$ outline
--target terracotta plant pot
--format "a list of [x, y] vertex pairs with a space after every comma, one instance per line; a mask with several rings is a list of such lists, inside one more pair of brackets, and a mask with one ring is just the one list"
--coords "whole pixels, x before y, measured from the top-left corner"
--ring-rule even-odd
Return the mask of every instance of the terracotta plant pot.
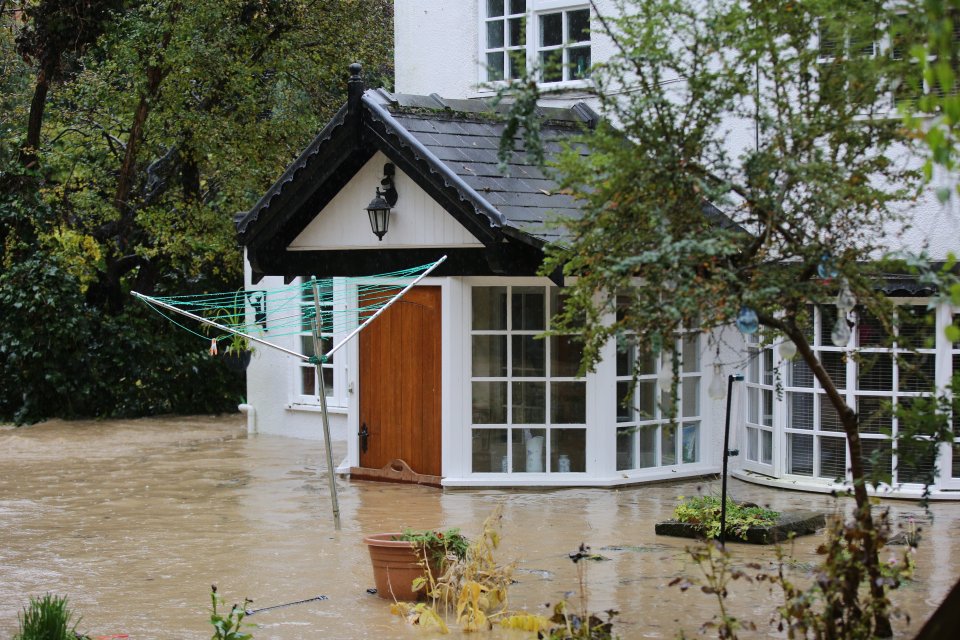
[[368, 547], [372, 564], [377, 593], [381, 598], [400, 601], [409, 601], [426, 598], [425, 588], [415, 592], [412, 587], [413, 580], [426, 575], [419, 553], [413, 542], [395, 539], [402, 535], [398, 533], [380, 533], [365, 537], [364, 542]]

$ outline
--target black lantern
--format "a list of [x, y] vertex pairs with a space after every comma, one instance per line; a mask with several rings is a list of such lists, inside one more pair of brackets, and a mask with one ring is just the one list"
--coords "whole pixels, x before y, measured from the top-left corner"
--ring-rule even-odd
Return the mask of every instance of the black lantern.
[[383, 236], [388, 232], [391, 209], [396, 202], [398, 195], [393, 183], [394, 165], [388, 162], [384, 167], [384, 177], [380, 183], [384, 188], [383, 193], [378, 187], [374, 198], [366, 208], [373, 233], [382, 241]]

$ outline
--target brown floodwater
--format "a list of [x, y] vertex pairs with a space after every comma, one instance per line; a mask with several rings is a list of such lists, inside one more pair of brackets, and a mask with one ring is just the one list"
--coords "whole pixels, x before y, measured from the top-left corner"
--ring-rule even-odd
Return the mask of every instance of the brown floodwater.
[[[589, 563], [587, 579], [591, 610], [619, 609], [617, 631], [622, 638], [673, 638], [681, 628], [691, 635], [717, 611], [711, 597], [694, 590], [684, 593], [668, 584], [674, 577], [695, 573], [683, 550], [690, 541], [655, 536], [653, 523], [669, 516], [677, 496], [719, 490], [719, 483], [690, 481], [614, 490], [578, 489], [547, 491], [451, 490], [339, 480], [342, 531], [332, 526], [322, 444], [273, 436], [247, 436], [240, 416], [93, 422], [51, 422], [20, 429], [0, 427], [0, 638], [11, 637], [17, 628], [17, 614], [30, 595], [52, 592], [66, 595], [82, 619], [79, 629], [91, 635], [128, 634], [130, 638], [209, 638], [209, 585], [215, 582], [229, 603], [251, 597], [258, 608], [324, 595], [329, 599], [263, 612], [249, 618], [256, 640], [312, 638], [435, 638], [390, 614], [388, 602], [365, 592], [374, 583], [362, 535], [405, 528], [460, 527], [467, 535], [477, 533], [483, 520], [500, 503], [504, 507], [502, 559], [518, 561], [510, 608], [537, 611], [578, 589], [575, 568], [566, 556], [583, 541], [609, 560]], [[886, 504], [897, 522], [913, 515], [924, 527], [915, 578], [893, 597], [914, 620], [909, 627], [897, 622], [899, 636], [912, 635], [960, 576], [960, 504], [934, 504], [927, 515], [913, 503], [892, 500]], [[768, 623], [778, 598], [764, 584], [735, 584], [729, 600], [733, 613], [758, 624], [758, 638], [773, 633]], [[835, 509], [833, 498], [754, 486], [733, 480], [731, 495], [781, 509]], [[816, 561], [818, 535], [799, 539], [793, 551], [799, 572]], [[737, 562], [772, 560], [772, 548], [730, 544]], [[489, 638], [519, 638], [531, 635], [497, 630]]]

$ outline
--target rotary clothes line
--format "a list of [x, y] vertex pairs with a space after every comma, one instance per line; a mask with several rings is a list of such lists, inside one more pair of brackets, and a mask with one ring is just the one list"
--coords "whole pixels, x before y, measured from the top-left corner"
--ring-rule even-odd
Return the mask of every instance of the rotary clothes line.
[[[194, 331], [164, 312], [171, 312], [201, 324], [206, 331], [221, 331], [221, 335], [211, 338], [211, 353], [215, 354], [219, 340], [230, 338], [234, 349], [245, 340], [268, 347], [312, 364], [316, 367], [322, 416], [324, 441], [333, 516], [336, 530], [341, 530], [340, 513], [330, 439], [330, 428], [322, 366], [334, 354], [447, 259], [445, 254], [435, 262], [405, 270], [356, 278], [343, 278], [336, 287], [332, 279], [320, 280], [314, 277], [305, 282], [270, 291], [252, 292], [234, 292], [167, 297], [152, 297], [136, 292], [130, 293], [174, 324], [206, 340], [208, 336]], [[312, 338], [313, 354], [300, 353], [269, 341], [263, 337], [269, 330], [270, 336], [301, 335], [308, 319]], [[332, 334], [335, 327], [341, 331], [354, 322], [356, 327], [326, 352], [322, 351], [323, 333]], [[266, 309], [269, 302], [274, 316], [268, 317]], [[254, 310], [253, 315], [247, 312], [248, 305]], [[260, 293], [257, 298], [250, 293]]]

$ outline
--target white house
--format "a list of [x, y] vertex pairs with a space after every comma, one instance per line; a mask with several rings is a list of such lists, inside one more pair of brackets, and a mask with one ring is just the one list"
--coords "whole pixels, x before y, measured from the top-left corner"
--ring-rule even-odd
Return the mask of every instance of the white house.
[[[725, 405], [707, 393], [718, 354], [705, 335], [692, 330], [677, 340], [680, 357], [679, 415], [674, 423], [661, 416], [656, 401], [661, 362], [608, 346], [603, 362], [585, 378], [575, 377], [580, 352], [564, 337], [537, 339], [562, 301], [562, 279], [537, 276], [544, 244], [557, 236], [543, 221], [577, 209], [552, 181], [518, 154], [503, 175], [495, 155], [503, 126], [491, 118], [486, 83], [520, 74], [518, 59], [561, 61], [561, 70], [541, 81], [562, 92], [543, 105], [544, 136], [560, 140], [594, 124], [585, 70], [612, 53], [611, 43], [591, 28], [590, 4], [573, 0], [395, 0], [396, 93], [363, 86], [359, 68], [352, 68], [348, 102], [256, 206], [237, 221], [246, 253], [247, 288], [267, 291], [267, 336], [270, 324], [269, 290], [299, 277], [337, 278], [348, 289], [350, 277], [373, 275], [448, 258], [440, 268], [323, 366], [334, 439], [348, 443], [340, 471], [379, 469], [398, 457], [444, 486], [610, 486], [718, 473], [720, 469]], [[762, 349], [731, 331], [720, 360], [748, 362], [733, 425], [742, 455], [732, 459], [736, 474], [749, 481], [827, 492], [847, 468], [845, 439], [834, 414], [804, 364], [781, 361], [777, 349]], [[322, 438], [315, 367], [268, 349], [259, 349], [247, 373], [251, 429], [303, 438]], [[814, 346], [852, 404], [866, 410], [885, 398], [899, 401], [928, 391], [899, 376], [893, 348], [880, 346], [868, 321], [862, 320], [847, 347], [835, 347], [829, 339], [830, 309], [816, 309]], [[925, 245], [938, 258], [960, 250], [960, 226], [931, 203], [915, 211], [913, 236], [901, 240], [909, 246]], [[915, 356], [940, 389], [960, 367], [960, 346], [947, 343], [943, 330], [960, 312], [942, 305], [936, 309], [935, 346]], [[380, 239], [372, 233], [365, 208], [388, 175], [397, 190], [388, 232]], [[960, 498], [960, 450], [943, 445], [934, 498]], [[927, 304], [929, 292], [905, 281], [887, 289], [911, 311]], [[888, 494], [918, 494], [919, 471], [900, 468]], [[880, 354], [881, 365], [866, 373], [845, 353], [858, 347]], [[864, 435], [868, 451], [891, 445], [879, 426]], [[274, 340], [294, 350], [310, 349], [310, 333]], [[633, 367], [642, 368], [633, 401], [623, 405]], [[777, 393], [774, 370], [783, 370], [783, 393]], [[600, 1], [600, 11], [613, 10], [614, 2]]]

